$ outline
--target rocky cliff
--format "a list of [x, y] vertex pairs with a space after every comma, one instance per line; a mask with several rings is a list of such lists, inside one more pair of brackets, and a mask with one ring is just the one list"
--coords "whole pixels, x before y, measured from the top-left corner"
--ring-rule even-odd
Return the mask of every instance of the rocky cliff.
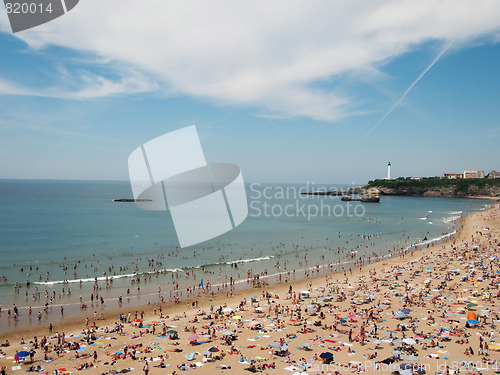
[[500, 186], [497, 185], [491, 186], [488, 184], [481, 188], [476, 185], [471, 185], [466, 189], [457, 189], [456, 185], [443, 186], [439, 187], [400, 186], [396, 187], [378, 187], [382, 195], [393, 195], [416, 196], [439, 197], [461, 197], [470, 198], [483, 196], [488, 197], [498, 197], [500, 200]]

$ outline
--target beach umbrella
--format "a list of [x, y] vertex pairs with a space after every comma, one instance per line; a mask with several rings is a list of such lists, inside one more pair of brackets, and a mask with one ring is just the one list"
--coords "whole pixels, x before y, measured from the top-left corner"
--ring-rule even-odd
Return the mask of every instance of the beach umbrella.
[[306, 343], [302, 345], [302, 347], [307, 348], [311, 346], [311, 344], [310, 343]]
[[398, 350], [394, 350], [392, 354], [394, 355], [392, 356], [397, 356], [402, 354], [402, 352]]
[[277, 348], [281, 347], [280, 343], [278, 342], [273, 342], [268, 345], [268, 346], [272, 348]]
[[263, 310], [262, 307], [258, 306], [260, 307], [255, 307], [255, 311], [262, 311]]
[[231, 336], [235, 334], [233, 331], [228, 330], [224, 332], [221, 334], [224, 336]]
[[471, 325], [475, 325], [479, 324], [479, 321], [475, 319], [471, 319], [467, 320], [467, 323]]
[[393, 342], [395, 344], [400, 344], [404, 342], [402, 339], [396, 338], [398, 339], [394, 339]]
[[413, 371], [420, 375], [426, 374], [426, 370], [424, 368], [420, 367], [417, 368]]
[[240, 316], [236, 315], [232, 317], [232, 318], [236, 320], [240, 320], [243, 318]]
[[204, 351], [203, 354], [204, 356], [208, 356], [212, 354], [211, 353], [210, 351]]
[[413, 375], [412, 371], [410, 370], [401, 370], [400, 372], [399, 370], [399, 375]]
[[355, 314], [351, 314], [347, 316], [347, 319], [352, 319], [356, 318], [356, 315]]
[[289, 347], [286, 345], [284, 345], [280, 347], [280, 350], [283, 352], [287, 351]]
[[210, 347], [208, 351], [213, 353], [214, 352], [219, 352], [220, 350], [219, 348], [215, 347]]
[[374, 339], [373, 344], [378, 345], [382, 343], [382, 341], [377, 339], [378, 340], [375, 340]]
[[174, 334], [178, 333], [178, 332], [174, 330], [170, 330], [165, 332], [167, 333], [165, 334]]
[[28, 356], [29, 356], [29, 352], [25, 351], [21, 351], [15, 354], [15, 356], [19, 358], [24, 358]]
[[134, 319], [134, 321], [132, 322], [141, 323], [144, 321], [142, 319]]
[[233, 309], [229, 307], [227, 307], [223, 309], [222, 312], [227, 313], [229, 313], [233, 311]]
[[329, 352], [324, 352], [322, 353], [321, 353], [319, 357], [324, 360], [328, 360], [333, 358], [334, 357], [333, 353]]
[[402, 359], [414, 362], [415, 361], [419, 361], [420, 359], [420, 358], [414, 355], [410, 355], [405, 357]]
[[258, 321], [251, 321], [248, 326], [251, 327], [255, 327], [260, 325], [262, 324]]
[[258, 297], [255, 295], [251, 296], [250, 295], [250, 299], [256, 300]]
[[473, 307], [477, 306], [477, 304], [470, 302], [472, 303], [468, 303], [467, 306], [468, 307]]
[[410, 309], [406, 308], [405, 308], [400, 311], [404, 314], [408, 314], [412, 311]]
[[399, 311], [394, 311], [393, 313], [395, 317], [401, 319], [405, 317], [405, 314], [401, 311], [397, 310]]
[[323, 299], [323, 302], [326, 302], [324, 303], [328, 302], [332, 302], [332, 299], [328, 298], [327, 299]]
[[404, 363], [397, 365], [400, 370], [407, 370], [412, 369], [413, 366], [411, 364], [407, 363]]
[[186, 339], [191, 342], [192, 342], [196, 341], [199, 337], [199, 335], [197, 334], [193, 334], [191, 335]]
[[404, 341], [403, 342], [408, 345], [411, 345], [412, 346], [416, 344], [416, 341], [412, 338], [406, 338], [402, 340]]

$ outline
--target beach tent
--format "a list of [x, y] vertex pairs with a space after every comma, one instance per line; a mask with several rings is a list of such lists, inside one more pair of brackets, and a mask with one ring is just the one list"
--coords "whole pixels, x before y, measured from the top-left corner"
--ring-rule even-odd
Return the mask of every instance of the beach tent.
[[15, 354], [15, 361], [18, 361], [29, 356], [29, 352], [25, 351], [20, 351]]
[[477, 318], [477, 316], [475, 312], [469, 312], [467, 315], [467, 319], [469, 320], [473, 320]]
[[334, 357], [333, 353], [329, 352], [325, 352], [321, 353], [319, 357], [324, 360], [333, 358]]

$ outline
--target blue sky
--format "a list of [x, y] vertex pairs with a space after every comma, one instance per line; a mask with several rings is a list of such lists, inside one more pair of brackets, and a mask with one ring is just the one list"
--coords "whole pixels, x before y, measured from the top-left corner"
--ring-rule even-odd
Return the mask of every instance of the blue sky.
[[64, 16], [36, 28], [12, 35], [5, 12], [0, 13], [0, 178], [128, 179], [127, 159], [130, 152], [148, 140], [184, 126], [196, 125], [208, 162], [232, 162], [240, 166], [246, 181], [269, 182], [364, 183], [370, 179], [385, 177], [387, 161], [392, 161], [393, 176], [431, 176], [468, 169], [500, 170], [500, 71], [500, 3], [496, 1], [471, 2], [451, 1], [429, 2], [402, 1], [284, 2], [180, 2], [150, 1], [146, 11], [142, 2], [130, 0], [86, 1]]

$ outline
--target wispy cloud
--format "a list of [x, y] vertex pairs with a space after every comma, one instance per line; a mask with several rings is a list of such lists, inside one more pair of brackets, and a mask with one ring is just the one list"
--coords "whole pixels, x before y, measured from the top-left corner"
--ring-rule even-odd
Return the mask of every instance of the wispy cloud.
[[[455, 40], [463, 45], [487, 35], [499, 35], [500, 2], [493, 0], [470, 2], [451, 0], [420, 2], [405, 0], [384, 0], [376, 2], [369, 0], [296, 2], [270, 2], [266, 0], [249, 2], [243, 0], [203, 2], [151, 0], [146, 4], [133, 0], [109, 0], [97, 2], [80, 2], [78, 8], [54, 21], [16, 35], [33, 48], [42, 49], [49, 44], [78, 50], [109, 62], [110, 67], [117, 63], [145, 76], [139, 78], [127, 75], [115, 80], [99, 76], [89, 77], [88, 85], [72, 92], [56, 89], [56, 93], [77, 99], [159, 89], [176, 93], [204, 98], [218, 103], [254, 107], [278, 116], [306, 116], [317, 120], [333, 122], [360, 110], [352, 99], [337, 91], [332, 78], [359, 71], [366, 73], [429, 41], [447, 42]], [[317, 91], [311, 84], [321, 80], [333, 82]]]
[[113, 79], [100, 75], [86, 71], [81, 71], [76, 74], [71, 74], [64, 70], [59, 70], [60, 75], [58, 81], [54, 86], [39, 88], [22, 86], [5, 80], [0, 77], [0, 95], [8, 95], [31, 96], [53, 98], [82, 100], [87, 99], [142, 93], [156, 91], [159, 89], [159, 85], [155, 81], [143, 74], [130, 69], [126, 72], [122, 72], [120, 77]]

